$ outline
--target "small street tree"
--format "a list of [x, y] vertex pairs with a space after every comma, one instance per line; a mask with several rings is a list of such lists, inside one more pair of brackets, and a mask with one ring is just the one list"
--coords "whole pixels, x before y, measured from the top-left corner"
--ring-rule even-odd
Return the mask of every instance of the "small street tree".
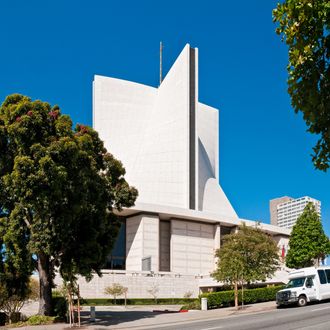
[[312, 203], [308, 203], [303, 212], [293, 227], [289, 242], [289, 249], [286, 258], [286, 266], [292, 268], [300, 268], [312, 266], [316, 263], [319, 264], [320, 260], [324, 259], [327, 254], [330, 254], [330, 243], [328, 238], [325, 234], [323, 230], [322, 224], [314, 206]]
[[274, 274], [279, 264], [279, 253], [277, 245], [273, 239], [258, 228], [249, 227], [242, 223], [237, 232], [225, 236], [223, 245], [216, 252], [216, 257], [218, 257], [217, 268], [211, 275], [215, 279], [234, 286], [235, 306], [238, 310], [238, 286], [242, 286], [242, 303], [243, 301], [243, 290], [244, 284], [259, 281], [263, 281]]
[[112, 295], [114, 299], [114, 303], [116, 304], [116, 300], [118, 296], [125, 295], [125, 307], [126, 305], [126, 294], [128, 290], [128, 288], [121, 285], [122, 284], [117, 283], [113, 283], [112, 285], [105, 288], [104, 293], [110, 295]]
[[222, 247], [216, 251], [216, 257], [218, 257], [217, 268], [211, 275], [215, 280], [222, 282], [227, 283], [234, 286], [234, 293], [235, 297], [234, 299], [235, 303], [235, 307], [238, 308], [238, 286], [242, 279], [243, 274], [244, 270], [244, 264], [242, 256], [238, 248], [239, 243], [236, 236], [235, 238], [232, 233], [224, 239], [224, 243]]
[[156, 305], [157, 303], [157, 299], [159, 291], [159, 287], [158, 284], [154, 283], [148, 290], [147, 288], [147, 291], [153, 298], [155, 302]]
[[28, 97], [16, 93], [7, 97], [0, 108], [0, 231], [1, 249], [7, 264], [13, 265], [13, 269], [21, 269], [20, 274], [24, 274], [26, 283], [28, 277], [34, 269], [38, 271], [40, 282], [39, 315], [51, 315], [51, 290], [55, 267], [57, 268], [65, 281], [72, 282], [77, 274], [90, 280], [94, 271], [98, 274], [112, 248], [119, 230], [120, 221], [113, 211], [134, 205], [138, 190], [129, 186], [124, 177], [125, 170], [120, 162], [108, 153], [98, 135], [93, 129], [83, 125], [78, 125], [73, 130], [70, 116], [62, 115], [58, 106], [51, 107], [47, 102], [33, 101]]
[[291, 98], [291, 102], [295, 112], [302, 112], [305, 121], [308, 127], [310, 133], [318, 135], [318, 141], [313, 149], [314, 153], [312, 158], [315, 168], [326, 171], [330, 165], [330, 136], [329, 132], [330, 122], [330, 2], [327, 0], [285, 0], [278, 3], [277, 7], [273, 12], [274, 21], [278, 23], [276, 32], [282, 36], [288, 46], [289, 60], [287, 68], [289, 76], [288, 81], [288, 91]]

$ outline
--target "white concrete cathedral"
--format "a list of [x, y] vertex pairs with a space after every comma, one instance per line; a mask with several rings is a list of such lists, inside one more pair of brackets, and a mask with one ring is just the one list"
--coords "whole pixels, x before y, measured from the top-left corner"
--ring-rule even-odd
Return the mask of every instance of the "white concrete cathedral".
[[[127, 173], [126, 178], [130, 185], [134, 185], [140, 191], [135, 207], [122, 211], [123, 224], [115, 249], [110, 257], [102, 279], [94, 279], [94, 284], [100, 289], [114, 281], [123, 283], [129, 288], [128, 293], [130, 297], [148, 297], [147, 290], [148, 285], [159, 285], [160, 289], [159, 297], [180, 297], [188, 290], [197, 295], [199, 288], [217, 286], [208, 274], [214, 270], [216, 262], [214, 254], [215, 250], [221, 247], [222, 237], [236, 229], [241, 222], [254, 226], [256, 222], [240, 219], [219, 184], [219, 111], [198, 101], [198, 51], [187, 44], [158, 88], [118, 79], [100, 76], [95, 76], [93, 84], [93, 125], [110, 152], [123, 163]], [[272, 235], [279, 245], [279, 251], [288, 244], [289, 230], [266, 224], [260, 224], [262, 229]], [[86, 289], [85, 296], [95, 295], [95, 290]], [[273, 282], [282, 281], [277, 278]]]
[[156, 88], [127, 81], [107, 77], [95, 76], [94, 85], [94, 128], [98, 131], [106, 146], [112, 153], [122, 161], [127, 171], [127, 179], [129, 183], [136, 186], [139, 191], [138, 203], [142, 203], [171, 206], [186, 209], [210, 212], [232, 218], [239, 218], [219, 185], [218, 110], [198, 102], [198, 56], [197, 49], [190, 48], [188, 44], [181, 53], [160, 86]]

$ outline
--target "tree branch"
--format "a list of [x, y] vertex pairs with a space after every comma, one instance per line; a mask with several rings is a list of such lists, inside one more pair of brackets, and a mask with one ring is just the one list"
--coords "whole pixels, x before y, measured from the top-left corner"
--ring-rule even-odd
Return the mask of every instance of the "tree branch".
[[31, 225], [27, 218], [24, 217], [23, 219], [28, 228], [31, 228]]

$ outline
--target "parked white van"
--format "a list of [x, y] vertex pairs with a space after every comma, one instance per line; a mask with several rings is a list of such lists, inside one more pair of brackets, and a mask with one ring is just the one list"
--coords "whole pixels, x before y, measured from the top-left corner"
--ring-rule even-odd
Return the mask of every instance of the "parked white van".
[[330, 298], [330, 266], [323, 266], [321, 267], [310, 267], [306, 268], [298, 269], [289, 273], [289, 281], [285, 288], [279, 291], [276, 296], [276, 302], [278, 306], [286, 305], [291, 304], [298, 304], [298, 306], [305, 306], [308, 302], [313, 301], [319, 301]]

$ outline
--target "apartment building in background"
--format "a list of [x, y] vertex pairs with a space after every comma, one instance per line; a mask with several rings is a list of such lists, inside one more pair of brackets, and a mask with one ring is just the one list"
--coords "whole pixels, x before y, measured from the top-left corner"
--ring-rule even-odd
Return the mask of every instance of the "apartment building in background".
[[319, 216], [321, 217], [321, 202], [315, 199], [308, 196], [301, 197], [296, 199], [288, 196], [282, 197], [270, 200], [270, 212], [271, 224], [281, 227], [288, 228], [292, 228], [296, 222], [298, 218], [303, 212], [304, 209], [309, 202], [313, 203]]

